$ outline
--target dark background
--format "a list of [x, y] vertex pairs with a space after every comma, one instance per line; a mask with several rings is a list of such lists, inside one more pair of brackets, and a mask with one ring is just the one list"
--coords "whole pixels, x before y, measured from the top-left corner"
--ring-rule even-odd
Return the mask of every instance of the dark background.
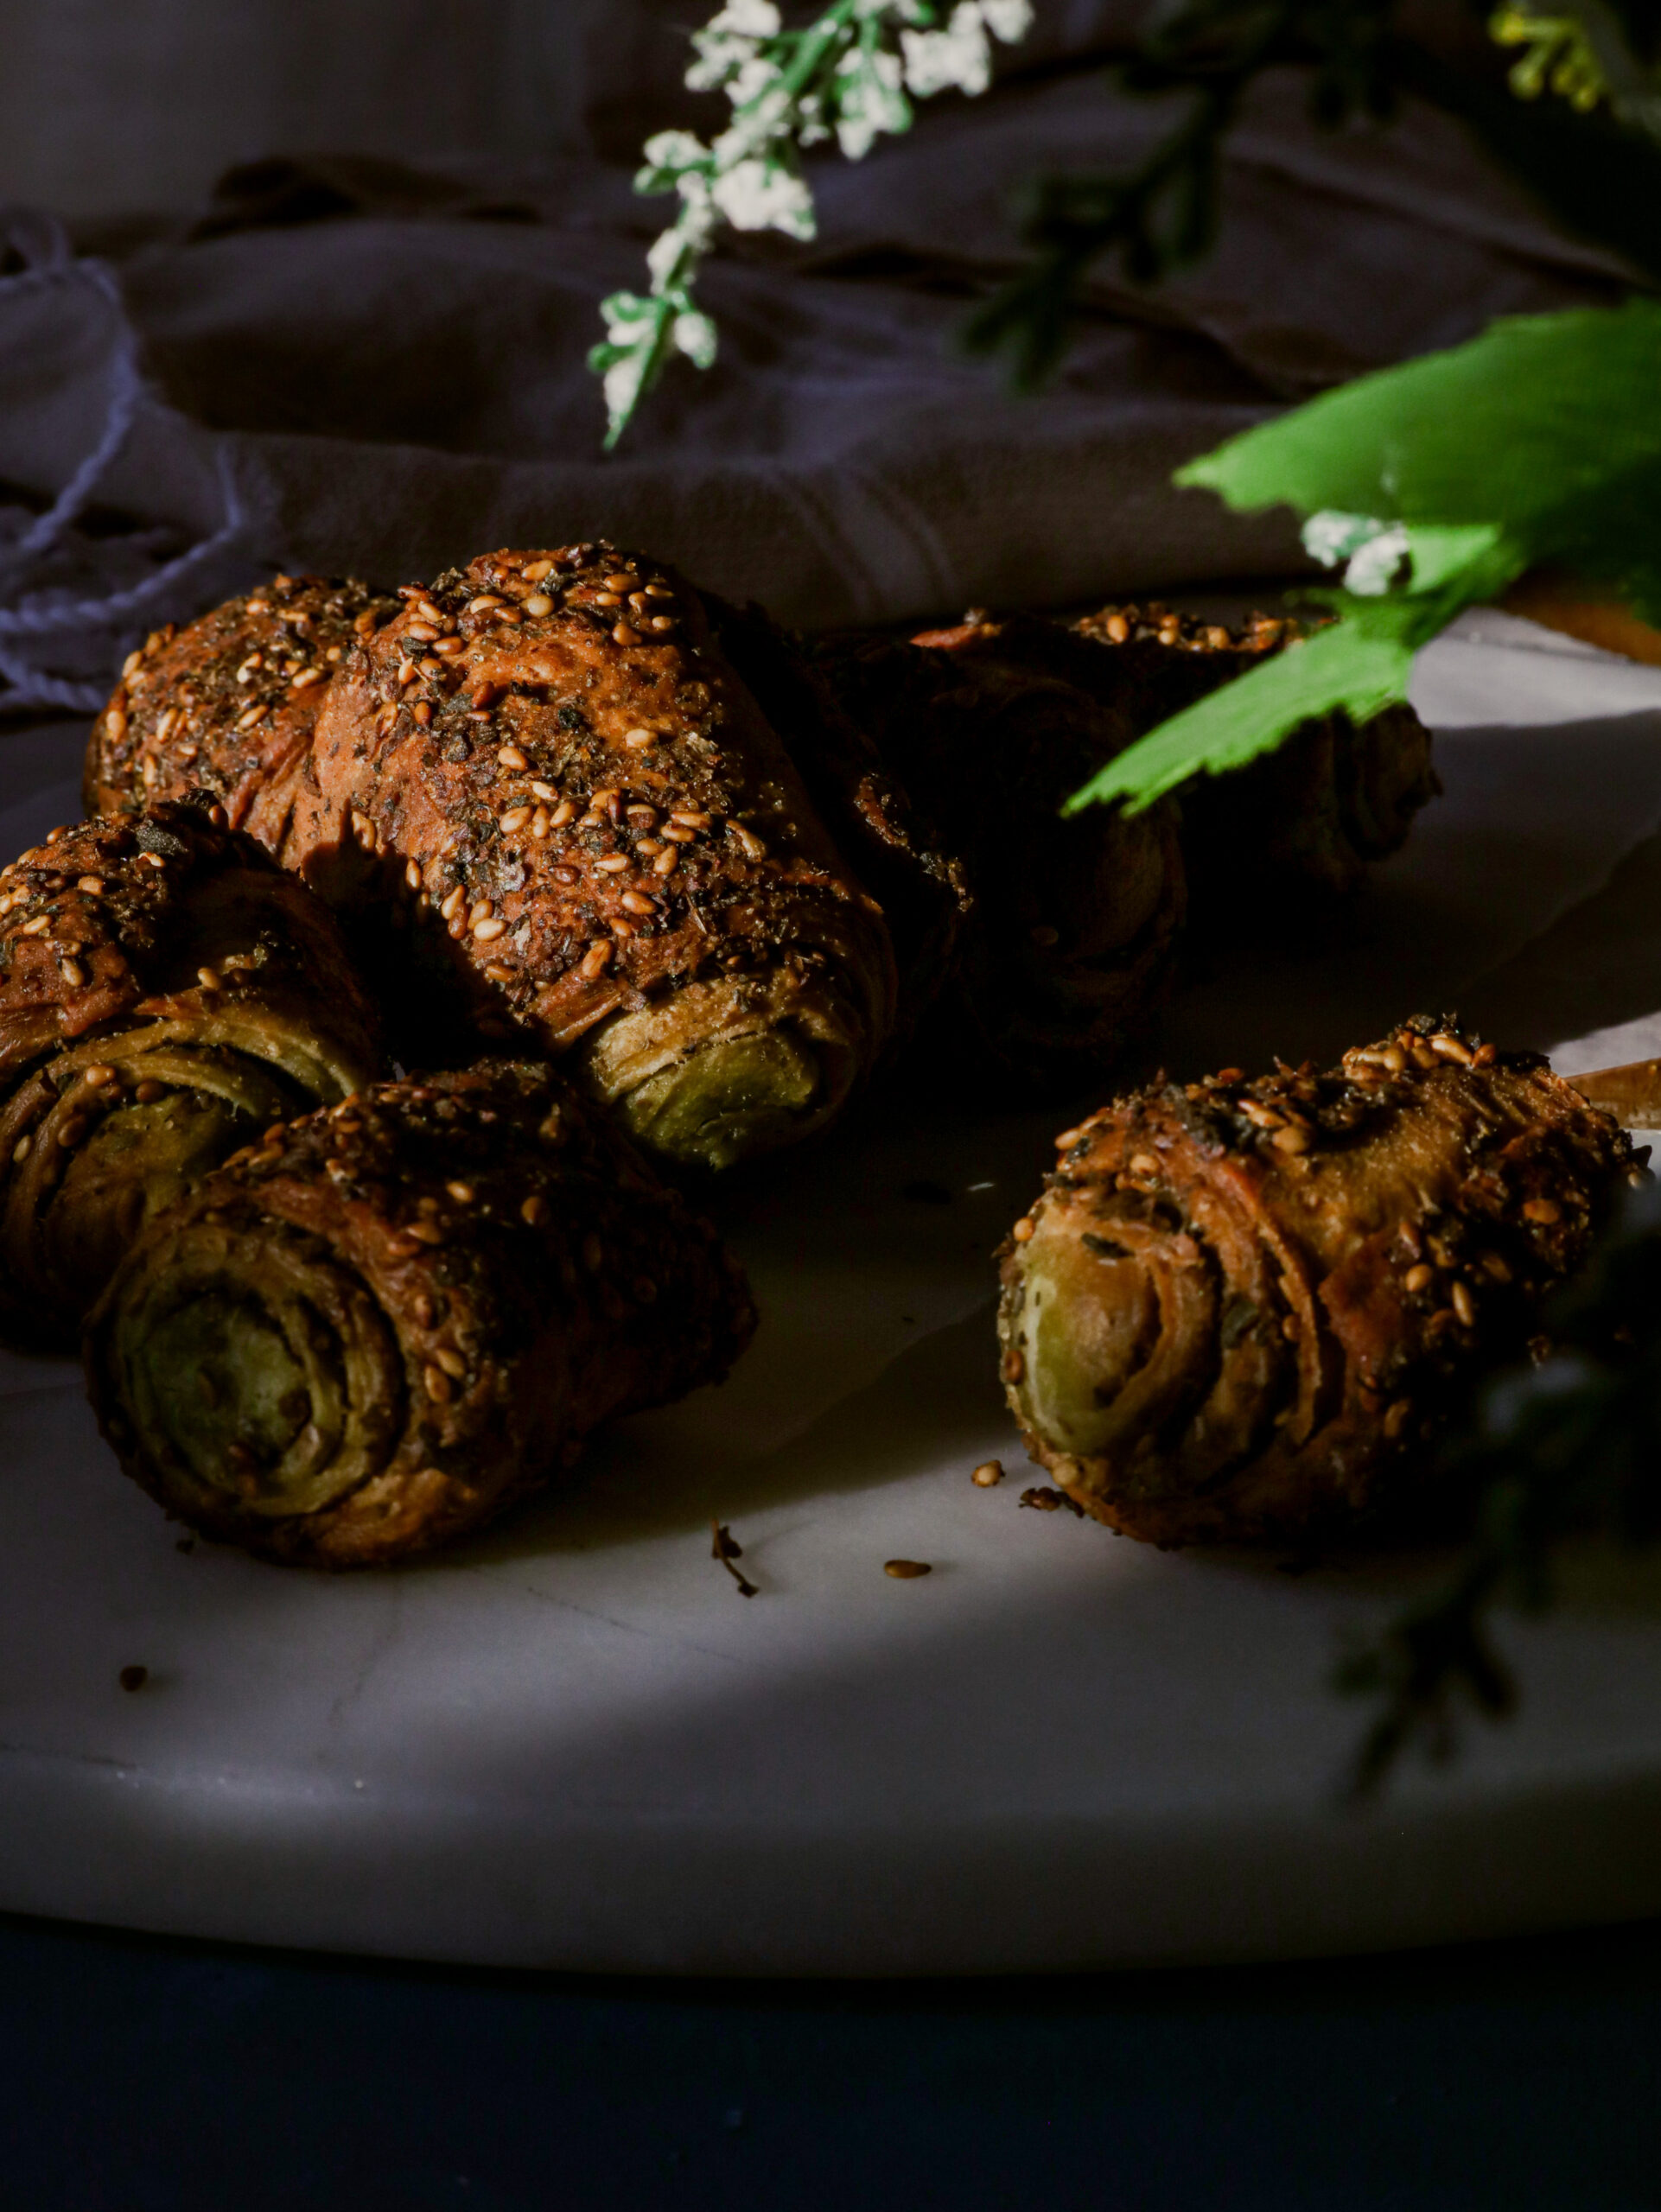
[[448, 1971], [159, 1941], [25, 1920], [0, 1920], [0, 2202], [34, 2212], [412, 2212], [649, 2205], [856, 2212], [862, 2205], [1153, 2212], [1452, 2212], [1661, 2206], [1661, 1927], [1320, 1964], [978, 1983], [726, 1985]]

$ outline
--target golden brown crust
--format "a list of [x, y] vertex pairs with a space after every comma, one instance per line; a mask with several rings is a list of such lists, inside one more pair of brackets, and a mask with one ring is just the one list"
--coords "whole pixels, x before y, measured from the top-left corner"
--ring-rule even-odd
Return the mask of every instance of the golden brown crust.
[[[270, 1131], [156, 1224], [122, 1268], [88, 1330], [88, 1379], [103, 1427], [130, 1474], [191, 1526], [286, 1563], [340, 1567], [387, 1563], [452, 1541], [575, 1460], [595, 1426], [722, 1378], [752, 1333], [755, 1316], [741, 1277], [704, 1223], [654, 1177], [617, 1132], [545, 1065], [497, 1061], [466, 1071], [379, 1085], [334, 1109]], [[201, 1344], [207, 1403], [178, 1411], [150, 1373], [175, 1339]], [[238, 1367], [239, 1346], [268, 1359], [280, 1338], [279, 1371], [303, 1376], [275, 1425], [258, 1376]]]
[[372, 1077], [380, 1064], [376, 1022], [328, 909], [250, 839], [217, 827], [194, 808], [166, 804], [142, 814], [111, 816], [60, 832], [0, 872], [0, 1332], [32, 1343], [72, 1341], [90, 1287], [85, 1278], [91, 1216], [144, 1204], [146, 1156], [167, 1151], [175, 1173], [181, 1154], [131, 1118], [145, 1091], [195, 1117], [191, 1157], [222, 1158], [261, 1122], [234, 1134], [239, 1116], [297, 1111]]
[[371, 858], [416, 903], [428, 938], [441, 943], [479, 1014], [509, 1015], [550, 1049], [563, 1049], [612, 1014], [690, 979], [795, 963], [830, 964], [859, 1000], [874, 1051], [892, 1020], [892, 962], [879, 910], [849, 873], [814, 815], [797, 771], [713, 640], [697, 593], [652, 563], [595, 545], [484, 556], [407, 599], [403, 613], [351, 656], [324, 709], [315, 746], [316, 790], [302, 797], [296, 826], [309, 877], [338, 892]]
[[126, 810], [169, 798], [221, 805], [230, 827], [245, 830], [290, 866], [286, 847], [296, 776], [310, 746], [320, 708], [349, 644], [396, 612], [398, 603], [355, 582], [278, 575], [269, 585], [232, 599], [179, 631], [168, 625], [128, 658], [120, 684], [94, 727], [86, 753], [83, 798], [88, 815]]
[[1247, 1083], [1233, 1070], [1195, 1085], [1153, 1088], [1106, 1107], [1061, 1138], [1059, 1170], [1002, 1252], [1003, 1379], [1032, 1454], [1079, 1503], [1113, 1528], [1161, 1543], [1279, 1540], [1342, 1527], [1413, 1497], [1430, 1441], [1486, 1362], [1521, 1356], [1546, 1295], [1581, 1264], [1621, 1177], [1638, 1172], [1625, 1134], [1533, 1054], [1499, 1055], [1448, 1022], [1421, 1018], [1321, 1075], [1307, 1067]]

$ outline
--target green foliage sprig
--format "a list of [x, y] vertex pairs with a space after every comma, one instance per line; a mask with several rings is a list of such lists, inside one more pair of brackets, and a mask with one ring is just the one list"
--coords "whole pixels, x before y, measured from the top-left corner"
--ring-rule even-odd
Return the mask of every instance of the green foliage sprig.
[[949, 88], [977, 94], [990, 82], [992, 41], [1017, 42], [1031, 25], [1031, 0], [956, 0], [947, 11], [930, 0], [833, 0], [808, 25], [787, 29], [774, 0], [731, 0], [693, 36], [690, 88], [725, 92], [734, 110], [730, 125], [707, 144], [689, 130], [665, 130], [647, 142], [634, 188], [644, 194], [678, 193], [679, 213], [647, 253], [650, 291], [614, 293], [601, 303], [608, 335], [589, 354], [590, 366], [602, 378], [608, 416], [606, 448], [613, 448], [646, 394], [677, 354], [706, 369], [716, 358], [716, 327], [693, 297], [697, 272], [725, 225], [741, 232], [774, 229], [802, 240], [815, 235], [814, 200], [800, 165], [800, 151], [834, 137], [847, 159], [862, 159], [879, 137], [910, 128], [913, 101]]
[[1289, 505], [1303, 518], [1306, 548], [1329, 566], [1344, 563], [1344, 588], [1325, 594], [1338, 620], [1187, 710], [1109, 764], [1069, 804], [1123, 800], [1136, 811], [1196, 775], [1232, 770], [1277, 745], [1306, 719], [1342, 709], [1360, 721], [1406, 696], [1415, 654], [1467, 607], [1491, 600], [1528, 568], [1551, 563], [1605, 585], [1645, 618], [1661, 622], [1661, 303], [1639, 297], [1618, 308], [1502, 321], [1467, 345], [1365, 378], [1245, 434], [1178, 473], [1178, 483], [1211, 488], [1238, 512]]
[[1556, 1548], [1576, 1532], [1596, 1529], [1630, 1544], [1653, 1545], [1661, 1529], [1661, 1189], [1651, 1184], [1634, 1193], [1584, 1276], [1548, 1317], [1553, 1354], [1537, 1368], [1501, 1377], [1489, 1387], [1472, 1425], [1444, 1453], [1438, 1482], [1479, 1500], [1476, 1536], [1446, 1585], [1402, 1612], [1375, 1643], [1353, 1651], [1339, 1669], [1339, 1687], [1378, 1703], [1352, 1775], [1356, 1795], [1374, 1790], [1407, 1746], [1417, 1744], [1436, 1757], [1451, 1750], [1461, 1703], [1492, 1719], [1508, 1713], [1516, 1701], [1515, 1681], [1492, 1644], [1489, 1622], [1501, 1602], [1537, 1613], [1553, 1597]]

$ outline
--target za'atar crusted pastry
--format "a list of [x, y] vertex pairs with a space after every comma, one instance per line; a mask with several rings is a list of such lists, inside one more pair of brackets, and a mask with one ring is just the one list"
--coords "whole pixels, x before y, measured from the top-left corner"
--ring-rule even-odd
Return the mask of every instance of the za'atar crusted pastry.
[[1343, 1527], [1415, 1497], [1439, 1428], [1487, 1363], [1522, 1356], [1547, 1294], [1579, 1268], [1620, 1183], [1643, 1172], [1621, 1128], [1532, 1053], [1500, 1053], [1446, 1020], [1421, 1017], [1322, 1073], [1308, 1065], [1248, 1081], [1237, 1069], [1185, 1086], [1164, 1084], [1115, 1102], [1060, 1136], [1057, 1170], [1002, 1249], [1000, 1329], [1005, 1388], [1032, 1454], [1075, 1502], [1111, 1527], [1163, 1544], [1282, 1538]]
[[105, 1431], [127, 1472], [191, 1527], [286, 1563], [335, 1567], [385, 1564], [452, 1541], [573, 1463], [595, 1427], [721, 1378], [749, 1338], [755, 1318], [741, 1275], [678, 1193], [664, 1186], [608, 1120], [543, 1064], [493, 1062], [458, 1073], [382, 1084], [306, 1119], [272, 1128], [150, 1226], [113, 1278], [86, 1333], [88, 1383]]
[[339, 906], [388, 905], [413, 925], [413, 941], [486, 1035], [510, 1034], [563, 1054], [639, 1140], [669, 1160], [715, 1167], [801, 1137], [830, 1120], [878, 1057], [894, 1026], [896, 984], [891, 942], [880, 907], [853, 875], [822, 824], [786, 748], [721, 650], [697, 592], [659, 564], [599, 543], [487, 556], [427, 585], [404, 587], [395, 620], [351, 631], [299, 768], [283, 771], [280, 856]]
[[143, 1221], [271, 1122], [342, 1097], [381, 1072], [375, 1022], [327, 907], [250, 839], [216, 827], [195, 809], [165, 804], [143, 815], [110, 817], [62, 831], [0, 871], [0, 1338], [56, 1349], [73, 1349], [84, 1313]]

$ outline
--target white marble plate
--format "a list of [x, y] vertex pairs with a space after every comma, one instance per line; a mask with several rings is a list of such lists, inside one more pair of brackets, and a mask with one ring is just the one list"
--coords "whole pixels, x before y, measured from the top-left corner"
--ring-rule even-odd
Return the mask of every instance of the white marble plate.
[[[757, 1176], [727, 1203], [766, 1320], [730, 1383], [618, 1431], [567, 1492], [436, 1564], [335, 1580], [271, 1568], [180, 1536], [113, 1469], [67, 1364], [0, 1361], [0, 1906], [200, 1935], [522, 1965], [771, 1974], [971, 1971], [1304, 1954], [1540, 1928], [1661, 1910], [1661, 1578], [1625, 1561], [1578, 1560], [1556, 1613], [1507, 1636], [1525, 1685], [1522, 1715], [1499, 1731], [1473, 1726], [1451, 1768], [1410, 1768], [1371, 1811], [1342, 1810], [1337, 1792], [1362, 1719], [1327, 1686], [1337, 1650], [1438, 1563], [1397, 1559], [1293, 1574], [1276, 1557], [1151, 1552], [1061, 1514], [1021, 1510], [1026, 1470], [995, 1384], [988, 1253], [1034, 1187], [1055, 1116], [1004, 1116], [912, 1098]], [[1448, 1004], [1585, 1066], [1609, 1043], [1655, 1051], [1661, 989], [1661, 680], [1492, 620], [1436, 649], [1425, 677], [1448, 793], [1331, 941], [1231, 946], [1174, 1007], [1161, 1048], [1173, 1070], [1329, 1051], [1418, 1004]], [[9, 850], [73, 810], [73, 735], [0, 739], [0, 842]], [[747, 1601], [710, 1555], [710, 1513], [732, 1523], [760, 1595]], [[927, 1579], [886, 1578], [894, 1555], [929, 1560]], [[996, 1455], [1009, 1478], [983, 1491], [969, 1470]]]

